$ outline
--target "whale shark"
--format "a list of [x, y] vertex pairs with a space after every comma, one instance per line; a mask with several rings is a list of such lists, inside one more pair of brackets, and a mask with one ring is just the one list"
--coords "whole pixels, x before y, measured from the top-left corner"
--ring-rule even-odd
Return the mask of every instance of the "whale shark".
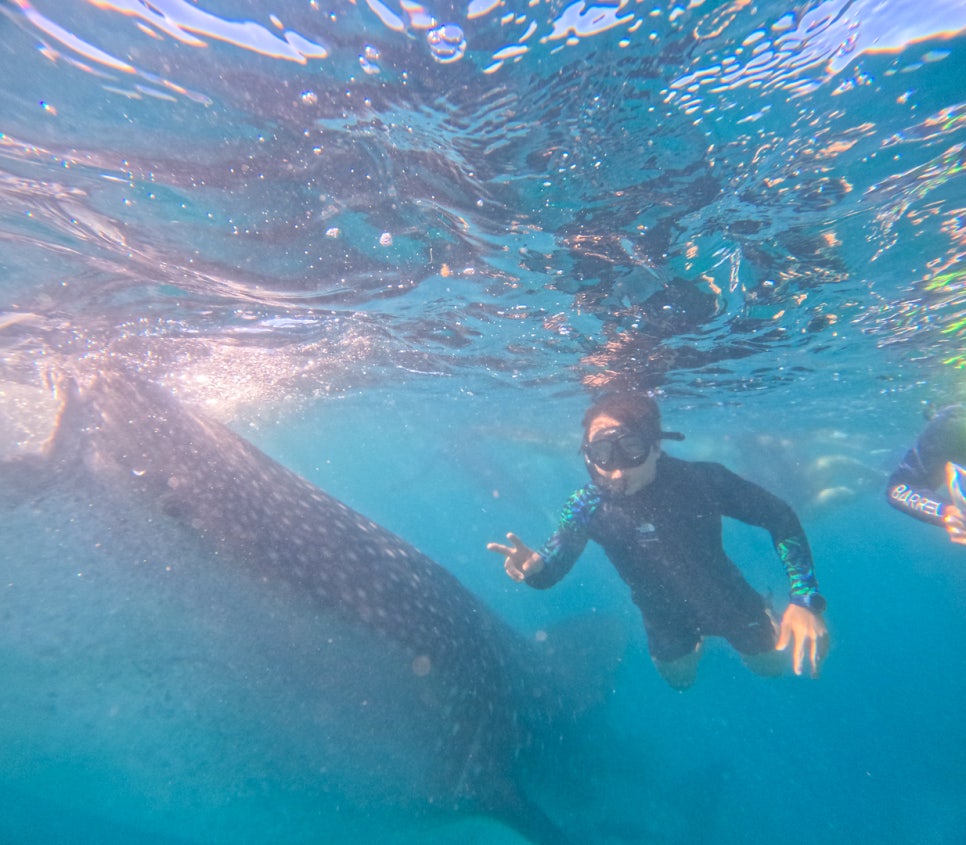
[[[59, 814], [74, 812], [101, 842], [109, 829], [138, 830], [146, 841], [435, 841], [418, 825], [408, 840], [403, 829], [415, 819], [487, 817], [538, 845], [560, 845], [571, 840], [531, 794], [525, 779], [549, 726], [569, 711], [537, 644], [524, 641], [444, 568], [406, 542], [278, 463], [239, 435], [133, 371], [99, 367], [65, 369], [50, 376], [51, 389], [31, 387], [32, 395], [43, 394], [52, 425], [45, 439], [10, 434], [0, 457], [0, 530], [3, 536], [0, 672], [8, 680], [0, 711], [0, 792], [55, 796]], [[9, 384], [0, 394], [22, 419], [25, 394]], [[373, 825], [380, 813], [396, 819], [393, 837]]]

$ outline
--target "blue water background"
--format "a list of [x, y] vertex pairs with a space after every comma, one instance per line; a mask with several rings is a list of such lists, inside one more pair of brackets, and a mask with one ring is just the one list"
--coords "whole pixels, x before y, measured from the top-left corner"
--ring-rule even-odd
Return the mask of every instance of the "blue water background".
[[[758, 678], [722, 643], [710, 644], [696, 686], [684, 694], [670, 690], [651, 667], [642, 630], [634, 638], [602, 719], [620, 740], [601, 749], [570, 800], [587, 805], [587, 812], [627, 820], [629, 808], [644, 808], [643, 841], [759, 842], [774, 836], [790, 842], [958, 842], [966, 813], [960, 782], [966, 762], [963, 728], [956, 703], [966, 692], [960, 656], [966, 580], [959, 552], [940, 532], [903, 520], [885, 504], [882, 489], [871, 485], [844, 506], [812, 507], [797, 501], [812, 544], [823, 589], [833, 603], [827, 615], [833, 644], [820, 680]], [[500, 564], [483, 551], [484, 544], [509, 528], [537, 541], [553, 529], [557, 508], [584, 476], [575, 429], [581, 405], [570, 401], [570, 415], [532, 406], [494, 420], [487, 400], [425, 395], [413, 404], [387, 394], [308, 417], [283, 433], [267, 432], [263, 443], [270, 450], [456, 570], [463, 581], [527, 635], [592, 610], [637, 621], [637, 611], [603, 555], [592, 547], [565, 581], [548, 593], [528, 590], [503, 579]], [[793, 500], [809, 482], [804, 458], [853, 449], [881, 473], [904, 451], [904, 438], [857, 426], [809, 441], [810, 432], [768, 399], [752, 403], [755, 418], [769, 420], [765, 433], [781, 432], [804, 461], [784, 467], [785, 492]], [[728, 449], [725, 432], [739, 428], [747, 406], [737, 411], [666, 412], [666, 426], [688, 432], [688, 441], [667, 447], [672, 454], [702, 459]], [[784, 589], [779, 565], [761, 532], [729, 526], [727, 548], [760, 590], [772, 592], [780, 607]], [[759, 455], [752, 452], [729, 459], [732, 469], [766, 482]], [[895, 427], [920, 425], [914, 413]]]
[[[623, 620], [630, 639], [607, 704], [594, 714], [557, 807], [595, 820], [602, 842], [960, 843], [966, 830], [966, 728], [959, 712], [966, 697], [966, 556], [937, 530], [900, 516], [883, 501], [884, 478], [924, 424], [923, 408], [963, 399], [962, 176], [964, 45], [947, 33], [893, 52], [867, 53], [851, 67], [815, 70], [818, 88], [735, 87], [722, 97], [738, 105], [761, 135], [744, 136], [722, 107], [715, 150], [696, 122], [703, 82], [665, 130], [615, 96], [624, 81], [656, 78], [666, 94], [669, 56], [623, 68], [617, 34], [602, 35], [575, 58], [546, 49], [484, 77], [485, 57], [450, 66], [472, 93], [474, 79], [547, 82], [547, 100], [484, 108], [466, 126], [440, 125], [446, 81], [411, 30], [396, 40], [366, 18], [390, 92], [419, 91], [356, 124], [350, 108], [339, 131], [318, 117], [347, 161], [309, 183], [295, 161], [314, 161], [315, 137], [298, 146], [298, 110], [360, 76], [357, 32], [333, 30], [330, 63], [306, 84], [302, 66], [243, 55], [216, 41], [203, 56], [159, 38], [156, 57], [142, 43], [138, 61], [184, 86], [189, 96], [139, 75], [153, 95], [130, 96], [133, 76], [105, 81], [62, 60], [42, 63], [21, 2], [3, 4], [7, 67], [28, 68], [5, 92], [2, 291], [7, 328], [42, 323], [44, 355], [96, 359], [105, 349], [210, 410], [269, 454], [441, 562], [524, 637], [594, 614]], [[591, 390], [616, 371], [659, 393], [667, 426], [688, 436], [667, 449], [680, 457], [718, 460], [792, 501], [806, 525], [828, 611], [832, 648], [819, 680], [756, 677], [723, 644], [711, 643], [692, 691], [670, 691], [651, 666], [636, 609], [600, 550], [590, 548], [566, 580], [547, 593], [513, 584], [484, 545], [513, 530], [536, 545], [553, 529], [562, 502], [584, 479], [577, 427]], [[156, 819], [129, 820], [96, 761], [69, 760], [3, 773], [0, 842], [172, 841], [185, 831]], [[683, 329], [681, 347], [739, 351], [700, 363], [612, 343], [636, 329], [634, 308], [664, 284], [706, 273], [724, 293], [715, 318]], [[192, 841], [323, 841], [346, 831], [292, 799], [290, 828], [263, 806], [192, 834]], [[360, 841], [518, 843], [520, 836], [488, 820], [456, 820], [407, 831], [389, 814], [358, 822]], [[786, 588], [779, 563], [761, 533], [729, 525], [726, 546], [754, 585], [781, 605]], [[116, 55], [125, 55], [131, 32], [79, 3], [42, 10]], [[707, 163], [720, 155], [724, 199], [700, 203], [700, 179], [663, 177], [676, 161]], [[461, 145], [489, 137], [498, 153], [494, 172], [466, 177]], [[574, 176], [568, 178], [551, 113], [572, 100]], [[758, 23], [727, 31], [729, 4], [716, 4], [724, 30], [704, 64], [720, 63]], [[834, 259], [796, 250], [794, 235], [835, 228]], [[88, 819], [74, 797], [88, 765], [103, 781]], [[639, 219], [614, 199], [626, 167], [628, 185], [657, 181], [637, 198]], [[778, 306], [745, 295], [772, 278], [788, 285]], [[416, 127], [416, 152], [443, 148], [440, 159], [406, 158], [402, 126]], [[265, 18], [252, 4], [210, 4], [213, 15]], [[817, 163], [806, 149], [844, 139], [857, 145]], [[749, 183], [791, 186], [805, 160], [802, 182], [775, 196], [741, 192]], [[23, 331], [3, 346], [5, 368], [20, 369]], [[618, 233], [583, 252], [568, 237]], [[240, 188], [228, 174], [245, 162], [259, 174]], [[895, 2], [879, 20], [914, 18], [910, 4]], [[291, 5], [289, 18], [317, 13], [318, 4]], [[516, 41], [488, 33], [489, 54]], [[653, 131], [657, 160], [639, 165]], [[329, 223], [349, 246], [330, 251]], [[383, 231], [395, 233], [390, 248], [375, 247]], [[673, 218], [676, 235], [652, 234]], [[857, 14], [870, 4], [834, 4]]]

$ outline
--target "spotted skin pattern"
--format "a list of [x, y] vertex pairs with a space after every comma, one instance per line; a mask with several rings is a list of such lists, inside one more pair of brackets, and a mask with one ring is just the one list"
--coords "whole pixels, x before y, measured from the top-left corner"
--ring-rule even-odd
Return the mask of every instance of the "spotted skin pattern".
[[[426, 802], [439, 810], [491, 813], [535, 841], [551, 845], [568, 841], [540, 809], [526, 798], [514, 779], [516, 759], [532, 742], [526, 704], [546, 697], [541, 675], [524, 672], [519, 639], [451, 574], [409, 544], [279, 464], [225, 426], [179, 404], [168, 392], [127, 373], [102, 371], [92, 376], [61, 379], [64, 405], [50, 457], [61, 476], [73, 478], [76, 485], [105, 485], [156, 520], [171, 522], [195, 537], [214, 565], [229, 566], [257, 584], [279, 585], [328, 622], [320, 628], [320, 648], [333, 622], [358, 633], [352, 649], [369, 649], [374, 673], [390, 663], [390, 680], [374, 685], [383, 700], [360, 703], [378, 712], [379, 727], [401, 743], [410, 734], [432, 744], [401, 756], [430, 760]], [[333, 697], [340, 686], [362, 683], [356, 678], [331, 678]], [[361, 724], [354, 714], [340, 733], [351, 738]], [[397, 705], [393, 689], [386, 695], [386, 684], [399, 684]], [[367, 654], [355, 655], [355, 665], [367, 665]], [[271, 620], [251, 619], [252, 626], [271, 624]]]

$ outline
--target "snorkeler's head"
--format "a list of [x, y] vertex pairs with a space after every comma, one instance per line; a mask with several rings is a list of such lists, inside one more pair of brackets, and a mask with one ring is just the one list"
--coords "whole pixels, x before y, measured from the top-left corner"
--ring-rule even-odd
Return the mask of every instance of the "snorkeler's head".
[[654, 398], [642, 393], [606, 394], [597, 400], [585, 414], [583, 419], [584, 435], [581, 451], [592, 480], [614, 493], [628, 495], [641, 489], [653, 480], [657, 458], [660, 454], [657, 444], [663, 438], [681, 440], [684, 436], [676, 432], [666, 432], [661, 429], [660, 411]]
[[583, 416], [584, 438], [584, 445], [589, 441], [591, 429], [594, 421], [602, 417], [608, 417], [614, 420], [623, 428], [640, 438], [649, 446], [656, 444], [660, 439], [684, 440], [684, 435], [677, 432], [666, 432], [661, 429], [660, 411], [656, 401], [649, 395], [639, 392], [622, 392], [606, 394], [595, 401]]

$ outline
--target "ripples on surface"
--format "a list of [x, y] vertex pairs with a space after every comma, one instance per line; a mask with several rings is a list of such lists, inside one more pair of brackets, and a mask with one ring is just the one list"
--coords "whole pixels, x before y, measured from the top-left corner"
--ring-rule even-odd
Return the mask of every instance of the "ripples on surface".
[[190, 337], [236, 350], [290, 349], [293, 378], [304, 372], [296, 350], [331, 350], [312, 376], [319, 384], [352, 381], [361, 371], [430, 374], [595, 386], [629, 382], [683, 390], [754, 389], [800, 381], [819, 366], [860, 362], [885, 376], [915, 357], [918, 367], [963, 364], [962, 204], [964, 47], [952, 34], [966, 23], [961, 4], [816, 3], [790, 11], [781, 3], [531, 4], [474, 3], [445, 11], [409, 3], [299, 4], [192, 4], [170, 0], [62, 4], [16, 0], [5, 8], [4, 79], [0, 187], [6, 307], [58, 315], [97, 347]]

